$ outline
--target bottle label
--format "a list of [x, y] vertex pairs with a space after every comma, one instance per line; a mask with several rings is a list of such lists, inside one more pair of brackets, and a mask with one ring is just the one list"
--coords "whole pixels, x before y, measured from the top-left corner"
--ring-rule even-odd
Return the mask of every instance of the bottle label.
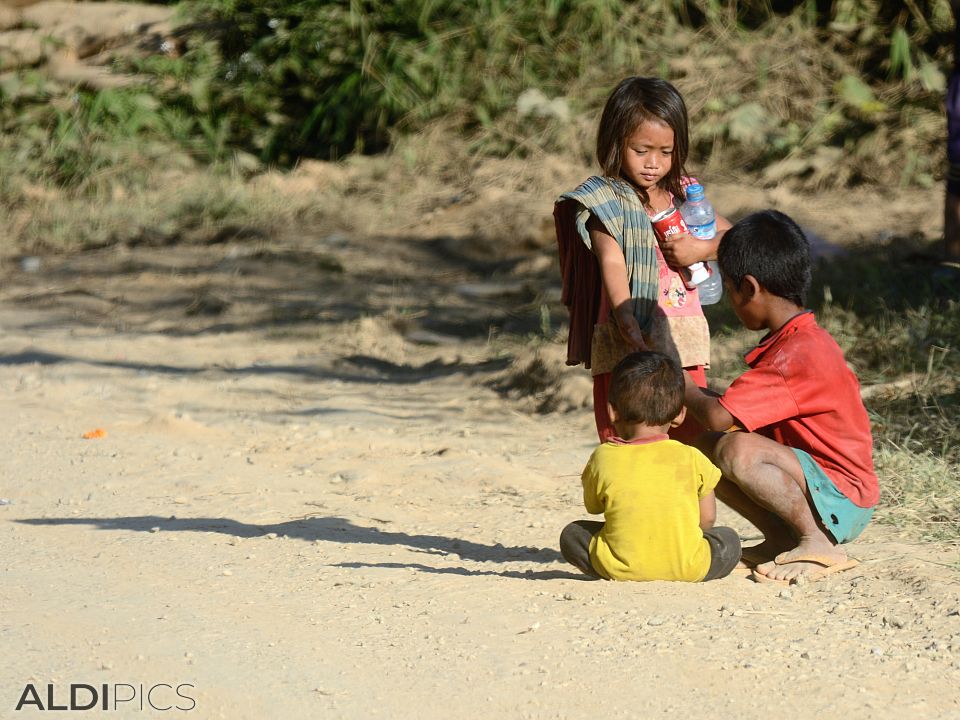
[[688, 227], [690, 234], [699, 239], [705, 240], [709, 240], [715, 237], [716, 233], [716, 220], [713, 220], [708, 223], [702, 224], [694, 224], [688, 223]]

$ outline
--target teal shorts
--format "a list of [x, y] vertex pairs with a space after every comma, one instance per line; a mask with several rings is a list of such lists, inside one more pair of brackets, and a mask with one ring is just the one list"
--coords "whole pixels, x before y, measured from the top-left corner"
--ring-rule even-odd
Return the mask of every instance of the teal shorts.
[[851, 542], [860, 534], [869, 522], [874, 512], [874, 508], [862, 508], [856, 505], [839, 490], [814, 459], [807, 452], [791, 447], [800, 462], [811, 498], [823, 525], [837, 543]]

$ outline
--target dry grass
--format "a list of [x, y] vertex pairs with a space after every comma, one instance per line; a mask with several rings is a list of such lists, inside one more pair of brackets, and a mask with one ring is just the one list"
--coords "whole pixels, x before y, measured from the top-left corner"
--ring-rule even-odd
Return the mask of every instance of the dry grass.
[[337, 230], [347, 219], [341, 211], [346, 184], [341, 167], [330, 163], [311, 163], [308, 170], [281, 175], [268, 173], [251, 179], [232, 166], [182, 168], [174, 167], [161, 168], [146, 182], [131, 183], [121, 180], [103, 184], [83, 193], [36, 185], [23, 179], [7, 179], [4, 202], [0, 204], [0, 221], [7, 230], [0, 256], [70, 252], [122, 243], [157, 245], [212, 242], [224, 231], [254, 236], [281, 233], [301, 224], [326, 225]]
[[876, 466], [882, 481], [882, 496], [875, 518], [882, 523], [899, 527], [923, 539], [960, 544], [960, 466], [929, 453], [914, 453], [890, 442], [880, 444], [875, 453]]

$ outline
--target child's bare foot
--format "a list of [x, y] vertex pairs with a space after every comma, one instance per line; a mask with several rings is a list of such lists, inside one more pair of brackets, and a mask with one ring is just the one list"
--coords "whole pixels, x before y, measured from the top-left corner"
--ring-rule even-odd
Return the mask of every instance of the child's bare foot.
[[784, 582], [791, 582], [804, 575], [820, 576], [825, 568], [842, 565], [848, 562], [848, 556], [844, 550], [824, 539], [804, 539], [793, 549], [779, 554], [774, 559], [756, 566], [755, 572], [769, 579]]

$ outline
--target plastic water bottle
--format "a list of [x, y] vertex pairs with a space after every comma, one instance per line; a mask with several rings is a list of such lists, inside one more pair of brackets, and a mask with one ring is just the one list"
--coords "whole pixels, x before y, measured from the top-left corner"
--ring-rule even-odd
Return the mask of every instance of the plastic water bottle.
[[[699, 184], [691, 184], [686, 189], [687, 200], [680, 206], [680, 212], [692, 236], [705, 240], [712, 240], [716, 234], [716, 216], [714, 208], [705, 197], [703, 187]], [[696, 265], [706, 265], [707, 272], [695, 272], [692, 277], [697, 286], [701, 305], [713, 304], [719, 301], [722, 295], [722, 281], [716, 260]]]

